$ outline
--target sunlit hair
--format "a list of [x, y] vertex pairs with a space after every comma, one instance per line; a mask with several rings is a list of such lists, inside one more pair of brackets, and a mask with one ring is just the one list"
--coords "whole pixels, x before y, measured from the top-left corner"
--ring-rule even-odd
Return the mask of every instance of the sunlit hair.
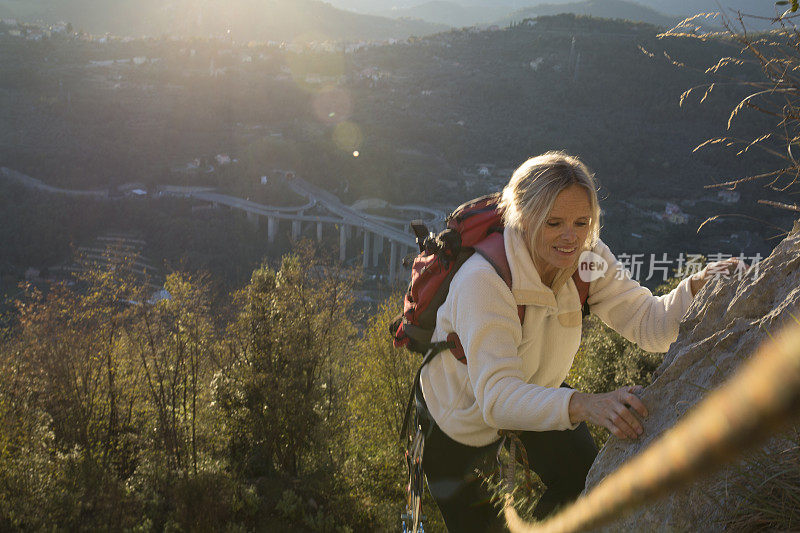
[[[592, 249], [599, 239], [600, 213], [596, 183], [593, 175], [586, 165], [577, 158], [558, 151], [551, 151], [528, 160], [515, 170], [509, 182], [503, 190], [500, 204], [503, 214], [504, 225], [520, 232], [527, 241], [532, 254], [536, 254], [536, 242], [559, 193], [572, 185], [578, 185], [586, 189], [590, 203], [591, 219], [586, 242], [579, 245], [580, 251]], [[555, 293], [573, 274], [577, 268], [580, 254], [578, 252], [574, 264], [569, 268], [560, 270], [551, 285]], [[534, 255], [535, 262], [540, 262], [541, 258]]]

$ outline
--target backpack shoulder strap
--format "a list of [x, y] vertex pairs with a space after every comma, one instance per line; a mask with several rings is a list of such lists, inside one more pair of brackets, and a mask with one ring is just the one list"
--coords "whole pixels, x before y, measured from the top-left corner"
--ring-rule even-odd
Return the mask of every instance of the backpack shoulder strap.
[[[475, 251], [488, 261], [510, 289], [512, 288], [512, 277], [510, 267], [505, 250], [504, 238], [502, 232], [494, 232], [474, 246]], [[524, 322], [525, 310], [524, 305], [517, 306], [520, 323]]]
[[[474, 246], [475, 251], [488, 261], [510, 289], [512, 286], [512, 280], [511, 271], [505, 251], [503, 235], [501, 232], [493, 232], [486, 238]], [[458, 361], [464, 364], [467, 364], [465, 353], [457, 334], [454, 332], [448, 335], [447, 340], [450, 347], [451, 351]], [[525, 305], [517, 305], [518, 316], [521, 324], [524, 322], [525, 312]]]
[[499, 232], [491, 232], [485, 239], [474, 245], [474, 250], [483, 257], [490, 263], [507, 285], [511, 289], [512, 279], [510, 268], [506, 254], [503, 233]]

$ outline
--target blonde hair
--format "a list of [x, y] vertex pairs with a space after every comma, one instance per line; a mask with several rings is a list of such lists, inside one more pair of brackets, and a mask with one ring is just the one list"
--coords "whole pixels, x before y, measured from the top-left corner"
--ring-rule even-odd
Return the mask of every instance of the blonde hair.
[[[535, 261], [542, 259], [537, 257], [535, 243], [559, 193], [573, 185], [578, 185], [586, 189], [590, 201], [591, 217], [589, 230], [586, 241], [578, 246], [582, 251], [592, 249], [599, 239], [600, 213], [596, 183], [593, 175], [586, 165], [577, 158], [560, 151], [552, 151], [529, 159], [515, 170], [509, 182], [503, 189], [500, 204], [503, 214], [504, 225], [520, 232], [528, 242], [531, 253]], [[555, 293], [575, 273], [581, 253], [577, 253], [574, 265], [566, 269], [560, 269], [552, 283], [552, 288]]]

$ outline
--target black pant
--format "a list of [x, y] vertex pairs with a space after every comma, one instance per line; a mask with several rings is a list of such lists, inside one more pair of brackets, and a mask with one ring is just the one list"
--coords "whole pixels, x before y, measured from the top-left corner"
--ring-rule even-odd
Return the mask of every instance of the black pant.
[[[469, 532], [504, 531], [504, 521], [490, 502], [490, 495], [476, 470], [485, 474], [494, 469], [499, 442], [481, 447], [466, 446], [455, 441], [446, 435], [429, 416], [422, 415], [420, 421], [428, 431], [423, 456], [423, 467], [429, 488], [440, 510], [449, 531], [453, 533]], [[584, 488], [586, 476], [597, 454], [597, 449], [586, 425], [582, 423], [574, 430], [534, 432], [521, 432], [520, 438], [526, 449], [530, 466], [539, 476], [547, 489], [540, 499], [534, 512], [535, 517], [540, 519], [545, 517], [558, 507], [576, 498]]]

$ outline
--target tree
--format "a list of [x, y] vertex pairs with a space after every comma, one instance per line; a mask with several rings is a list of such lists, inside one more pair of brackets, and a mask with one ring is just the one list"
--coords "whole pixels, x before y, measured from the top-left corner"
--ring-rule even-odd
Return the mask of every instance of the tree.
[[226, 425], [230, 457], [234, 467], [245, 475], [260, 476], [277, 471], [296, 476], [302, 472], [301, 464], [312, 448], [321, 446], [331, 435], [323, 431], [336, 427], [335, 419], [338, 414], [340, 389], [344, 384], [344, 367], [353, 353], [352, 338], [355, 333], [352, 317], [353, 289], [357, 277], [355, 272], [341, 270], [316, 257], [309, 245], [301, 245], [295, 254], [285, 256], [277, 272], [265, 265], [254, 271], [249, 284], [235, 296], [239, 316], [229, 329], [226, 342], [227, 363], [214, 380], [214, 398]]
[[212, 324], [207, 279], [193, 279], [189, 274], [173, 273], [168, 276], [164, 287], [169, 296], [154, 303], [139, 301], [130, 308], [131, 320], [125, 322], [123, 349], [129, 364], [134, 366], [137, 383], [129, 383], [128, 387], [139, 391], [144, 398], [141, 424], [152, 427], [158, 444], [151, 447], [165, 460], [165, 467], [181, 473], [198, 474], [198, 424], [203, 406], [209, 402], [208, 394], [203, 382], [207, 382], [216, 366], [215, 337]]
[[[800, 141], [800, 78], [796, 73], [800, 67], [800, 31], [794, 23], [797, 1], [792, 0], [790, 9], [775, 20], [771, 31], [755, 35], [747, 31], [745, 15], [739, 14], [736, 20], [720, 12], [725, 31], [721, 34], [714, 32], [697, 33], [693, 28], [701, 14], [685, 20], [659, 37], [675, 36], [688, 37], [701, 40], [720, 39], [736, 45], [741, 54], [718, 58], [718, 62], [704, 70], [706, 74], [720, 79], [689, 88], [681, 96], [681, 105], [692, 93], [702, 92], [701, 102], [705, 100], [717, 85], [732, 85], [747, 89], [747, 95], [739, 100], [730, 113], [727, 123], [729, 132], [745, 110], [755, 111], [774, 120], [766, 131], [754, 138], [740, 138], [732, 134], [708, 139], [694, 150], [719, 144], [736, 149], [739, 156], [751, 150], [760, 149], [781, 161], [780, 168], [759, 174], [728, 180], [708, 187], [733, 189], [749, 182], [763, 183], [766, 189], [778, 192], [783, 199], [787, 199], [798, 192], [800, 181], [800, 163], [794, 153]], [[762, 199], [760, 203], [800, 213], [799, 205]], [[742, 69], [755, 66], [761, 74], [761, 79], [741, 79]], [[776, 5], [789, 5], [788, 1], [778, 1]], [[736, 75], [727, 73], [733, 69], [737, 69]]]
[[[349, 429], [347, 443], [347, 460], [344, 466], [344, 474], [350, 489], [358, 499], [364, 512], [379, 530], [389, 530], [397, 527], [397, 514], [402, 508], [405, 496], [406, 468], [403, 456], [404, 444], [399, 437], [407, 403], [417, 369], [421, 363], [421, 357], [403, 348], [393, 347], [388, 334], [390, 324], [397, 314], [401, 295], [393, 295], [378, 308], [370, 320], [357, 347], [358, 357], [353, 360], [352, 379], [347, 394], [347, 424]], [[426, 527], [431, 530], [443, 529], [443, 525], [430, 495], [426, 494]]]

